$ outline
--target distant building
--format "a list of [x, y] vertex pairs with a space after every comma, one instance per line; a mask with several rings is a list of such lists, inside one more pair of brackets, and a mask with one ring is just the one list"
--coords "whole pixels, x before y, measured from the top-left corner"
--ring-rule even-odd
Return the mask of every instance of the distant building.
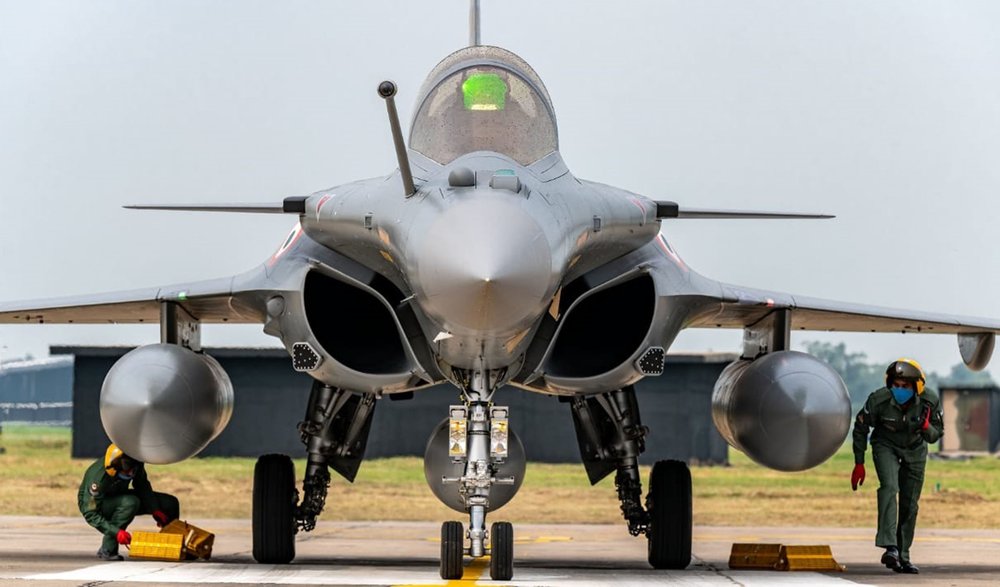
[[[306, 454], [295, 426], [303, 419], [312, 381], [308, 375], [294, 371], [284, 349], [207, 349], [230, 375], [235, 391], [234, 413], [228, 427], [200, 454], [204, 456], [255, 456], [276, 452], [299, 456]], [[636, 387], [642, 422], [651, 429], [641, 461], [647, 463], [668, 458], [703, 464], [728, 463], [728, 447], [715, 428], [711, 418], [711, 392], [719, 374], [726, 365], [737, 358], [734, 354], [714, 353], [668, 355], [665, 375], [645, 378]], [[365, 458], [405, 455], [422, 456], [429, 435], [447, 415], [447, 406], [459, 402], [459, 391], [449, 384], [415, 392], [412, 399], [397, 402], [385, 397], [377, 403]], [[529, 460], [540, 462], [581, 462], [569, 404], [552, 397], [505, 387], [497, 392], [494, 401], [511, 409], [511, 428], [521, 437]], [[51, 353], [75, 355], [72, 457], [91, 458], [102, 454], [109, 442], [100, 423], [99, 396], [104, 377], [116, 360], [131, 349], [110, 347], [52, 347]]]
[[73, 364], [73, 357], [57, 356], [51, 358], [32, 360], [6, 362], [0, 365], [0, 424], [21, 423], [39, 425], [70, 426], [72, 416]]
[[941, 396], [945, 430], [941, 443], [941, 452], [980, 452], [995, 453], [1000, 451], [1000, 387], [991, 386], [942, 386]]

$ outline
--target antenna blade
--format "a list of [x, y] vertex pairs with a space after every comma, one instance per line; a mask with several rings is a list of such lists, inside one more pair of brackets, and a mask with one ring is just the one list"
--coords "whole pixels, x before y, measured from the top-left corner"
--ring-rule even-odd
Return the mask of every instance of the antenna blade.
[[470, 29], [469, 34], [469, 46], [477, 46], [481, 44], [480, 13], [480, 0], [470, 0], [470, 4], [469, 25]]

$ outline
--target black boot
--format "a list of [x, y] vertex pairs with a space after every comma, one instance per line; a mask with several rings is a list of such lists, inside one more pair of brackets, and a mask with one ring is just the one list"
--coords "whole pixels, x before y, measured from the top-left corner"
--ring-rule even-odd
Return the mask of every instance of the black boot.
[[120, 554], [114, 553], [106, 551], [102, 548], [97, 551], [97, 557], [104, 561], [123, 561], [124, 559]]
[[919, 568], [911, 563], [910, 561], [901, 561], [900, 566], [893, 570], [899, 573], [912, 574], [919, 574]]
[[897, 547], [893, 546], [888, 546], [881, 558], [881, 562], [885, 567], [897, 572], [900, 572], [901, 563], [899, 553]]

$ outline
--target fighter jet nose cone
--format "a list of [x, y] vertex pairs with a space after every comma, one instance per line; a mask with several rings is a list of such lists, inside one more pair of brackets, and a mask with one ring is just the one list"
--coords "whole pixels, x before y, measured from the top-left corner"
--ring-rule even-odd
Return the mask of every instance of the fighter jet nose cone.
[[546, 297], [553, 281], [551, 251], [544, 232], [534, 219], [523, 211], [516, 202], [485, 197], [459, 203], [446, 210], [431, 227], [417, 255], [417, 285], [421, 294], [418, 299], [428, 314], [453, 328], [496, 333], [523, 327], [544, 310]]

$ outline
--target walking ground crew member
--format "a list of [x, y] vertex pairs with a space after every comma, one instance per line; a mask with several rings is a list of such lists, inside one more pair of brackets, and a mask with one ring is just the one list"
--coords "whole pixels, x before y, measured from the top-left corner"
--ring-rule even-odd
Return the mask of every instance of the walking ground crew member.
[[909, 549], [913, 541], [919, 499], [924, 479], [928, 443], [938, 442], [943, 433], [943, 422], [939, 398], [935, 392], [925, 388], [926, 379], [919, 363], [909, 359], [900, 359], [890, 364], [886, 372], [886, 386], [872, 393], [857, 416], [853, 433], [853, 449], [856, 463], [851, 477], [852, 489], [856, 491], [865, 479], [864, 457], [870, 430], [873, 459], [880, 486], [877, 492], [878, 510], [878, 526], [875, 545], [886, 549], [880, 561], [895, 572], [917, 574], [920, 569], [910, 562]]
[[151, 514], [160, 528], [179, 517], [179, 502], [174, 496], [163, 493], [153, 492], [142, 463], [126, 455], [116, 445], [110, 444], [104, 457], [96, 460], [86, 471], [79, 490], [78, 499], [79, 508], [86, 521], [104, 535], [101, 547], [96, 556], [103, 560], [120, 561], [124, 558], [118, 554], [119, 545], [131, 544], [131, 535], [126, 529], [137, 514]]

